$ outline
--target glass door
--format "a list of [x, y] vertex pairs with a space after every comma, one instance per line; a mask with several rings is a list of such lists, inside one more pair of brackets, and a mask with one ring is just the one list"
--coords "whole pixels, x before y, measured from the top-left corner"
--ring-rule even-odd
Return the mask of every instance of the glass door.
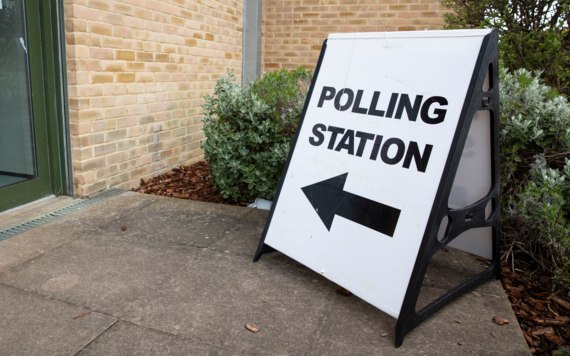
[[44, 99], [42, 73], [42, 58], [40, 45], [39, 4], [33, 0], [0, 0], [0, 211], [35, 200], [50, 194], [50, 185]]

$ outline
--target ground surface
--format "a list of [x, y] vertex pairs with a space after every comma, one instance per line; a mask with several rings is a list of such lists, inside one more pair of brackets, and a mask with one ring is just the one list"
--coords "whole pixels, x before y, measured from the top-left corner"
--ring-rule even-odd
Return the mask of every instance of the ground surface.
[[[529, 350], [499, 281], [489, 282], [451, 304], [408, 334], [401, 349], [394, 349], [395, 320], [354, 296], [346, 297], [335, 292], [338, 286], [280, 253], [263, 256], [259, 263], [251, 262], [267, 216], [267, 211], [217, 204], [211, 204], [128, 192], [1, 242], [0, 248], [0, 353], [8, 355], [167, 355], [373, 355], [530, 355]], [[420, 304], [425, 304], [469, 276], [482, 270], [481, 264], [470, 255], [454, 250], [436, 254], [425, 282]], [[495, 315], [512, 322], [501, 326], [490, 322]], [[261, 330], [254, 334], [243, 327], [247, 323], [258, 325]]]
[[54, 197], [35, 203], [34, 203], [27, 207], [19, 209], [15, 209], [0, 213], [0, 231], [11, 226], [44, 214], [72, 203], [76, 201], [72, 197], [64, 196], [60, 196], [58, 197]]
[[538, 268], [519, 263], [513, 272], [510, 267], [503, 266], [501, 282], [506, 290], [513, 309], [529, 345], [532, 353], [536, 356], [550, 355], [561, 347], [569, 348], [570, 344], [570, 298], [566, 291], [557, 290], [549, 276], [536, 273]]
[[145, 181], [141, 178], [141, 187], [131, 190], [142, 193], [204, 202], [243, 206], [249, 205], [255, 199], [249, 198], [245, 198], [237, 202], [230, 198], [223, 198], [223, 194], [214, 188], [212, 177], [210, 174], [210, 167], [207, 161], [200, 161], [190, 166], [186, 166], [176, 167], [171, 171]]

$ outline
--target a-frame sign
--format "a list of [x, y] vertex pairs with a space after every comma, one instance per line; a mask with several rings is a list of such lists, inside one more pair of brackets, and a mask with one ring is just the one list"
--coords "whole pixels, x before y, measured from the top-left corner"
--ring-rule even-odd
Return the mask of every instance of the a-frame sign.
[[[278, 250], [324, 276], [397, 319], [396, 346], [400, 347], [406, 334], [445, 305], [500, 273], [499, 254], [500, 209], [498, 51], [498, 35], [496, 30], [458, 30], [381, 33], [333, 34], [324, 43], [315, 73], [269, 217], [254, 260], [258, 261], [262, 254]], [[460, 249], [463, 242], [467, 251], [487, 242], [492, 263], [488, 269], [442, 296], [416, 313], [416, 304], [428, 264], [433, 255], [454, 240]], [[470, 142], [471, 146], [486, 145], [488, 168], [472, 169], [474, 179], [488, 180], [490, 185], [481, 198], [465, 207], [449, 208], [450, 195], [474, 118], [483, 110], [490, 115], [484, 130], [488, 137]], [[473, 240], [468, 230], [487, 227], [488, 239]], [[438, 233], [445, 220], [447, 226], [438, 238]]]

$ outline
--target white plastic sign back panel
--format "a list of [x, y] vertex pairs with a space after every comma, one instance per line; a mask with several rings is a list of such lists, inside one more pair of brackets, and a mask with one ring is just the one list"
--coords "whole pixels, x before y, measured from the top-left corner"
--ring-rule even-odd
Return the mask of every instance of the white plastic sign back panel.
[[305, 265], [392, 316], [398, 318], [440, 185], [484, 38], [491, 30], [461, 30], [330, 35], [298, 132], [262, 242]]

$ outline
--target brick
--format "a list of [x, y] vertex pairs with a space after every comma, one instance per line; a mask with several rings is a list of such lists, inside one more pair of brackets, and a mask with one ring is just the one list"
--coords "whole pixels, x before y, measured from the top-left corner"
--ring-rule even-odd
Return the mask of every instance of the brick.
[[106, 37], [103, 37], [101, 41], [101, 46], [106, 47], [119, 48], [123, 48], [124, 44], [124, 43], [123, 39]]
[[367, 23], [368, 22], [364, 19], [349, 19], [348, 22], [349, 25], [366, 25]]
[[184, 42], [185, 46], [190, 46], [194, 47], [197, 46], [197, 41], [196, 39], [186, 38], [185, 38]]
[[339, 15], [340, 18], [353, 18], [357, 16], [357, 13], [355, 12], [340, 12]]
[[106, 12], [102, 14], [102, 20], [103, 22], [115, 25], [123, 25], [125, 24], [125, 20], [124, 16], [119, 14], [113, 13], [106, 13]]
[[114, 2], [112, 7], [113, 11], [113, 12], [120, 13], [128, 15], [133, 15], [134, 13], [133, 7], [132, 6], [116, 2]]
[[85, 58], [89, 57], [89, 49], [87, 46], [75, 45], [67, 45], [66, 48], [66, 53], [68, 54], [68, 58]]
[[104, 143], [104, 134], [100, 133], [96, 134], [88, 134], [84, 135], [79, 138], [80, 146], [87, 147], [87, 146], [91, 146], [99, 144]]
[[136, 60], [139, 61], [153, 61], [154, 59], [154, 57], [152, 53], [142, 52], [136, 52]]
[[106, 140], [106, 142], [109, 142], [118, 140], [123, 139], [127, 137], [127, 130], [125, 129], [122, 129], [118, 130], [110, 131], [105, 134]]
[[[113, 29], [113, 36], [118, 37], [126, 38], [130, 39], [133, 38], [133, 31], [131, 28], [120, 26], [114, 26]], [[140, 47], [142, 48], [142, 42], [139, 46], [140, 41], [135, 41], [129, 40], [124, 42], [125, 48], [137, 49], [135, 48]]]
[[110, 72], [108, 71], [116, 72], [125, 71], [126, 67], [126, 66], [124, 62], [116, 62], [112, 61], [114, 62], [109, 62], [104, 65], [104, 71]]
[[107, 183], [111, 186], [116, 186], [120, 184], [121, 183], [128, 181], [130, 177], [130, 173], [129, 172], [125, 172], [117, 175], [115, 175], [109, 178], [109, 183]]
[[91, 107], [93, 108], [114, 106], [115, 104], [115, 99], [114, 95], [109, 97], [100, 97], [92, 98], [91, 101]]
[[85, 172], [88, 171], [103, 167], [107, 164], [105, 158], [98, 158], [90, 160], [81, 163], [81, 171]]
[[127, 109], [124, 107], [115, 107], [107, 109], [106, 109], [104, 113], [106, 119], [111, 119], [127, 115]]
[[172, 23], [179, 26], [184, 26], [186, 21], [182, 18], [177, 17], [173, 16], [171, 18], [171, 23]]
[[73, 4], [71, 7], [72, 16], [75, 18], [95, 21], [99, 21], [101, 17], [101, 11], [81, 6]]
[[96, 60], [84, 59], [79, 59], [74, 62], [74, 66], [73, 66], [75, 70], [84, 71], [98, 71], [101, 69], [101, 65], [100, 61]]
[[84, 98], [78, 99], [74, 98], [70, 98], [69, 101], [69, 109], [72, 110], [81, 110], [90, 108], [90, 99], [88, 98]]
[[81, 33], [73, 33], [71, 34], [66, 34], [66, 44], [77, 45], [90, 45], [91, 43], [91, 36], [87, 34]]
[[134, 61], [135, 59], [135, 53], [134, 51], [116, 50], [115, 53], [115, 59], [120, 60]]
[[[119, 152], [110, 155], [106, 157], [107, 164], [110, 165], [122, 162], [128, 160], [129, 157], [127, 152]], [[126, 130], [117, 130], [122, 132], [119, 133], [116, 131], [107, 134], [107, 135], [111, 134], [111, 136], [115, 137], [126, 137]]]
[[153, 82], [155, 81], [155, 75], [151, 73], [136, 73], [135, 76], [135, 81], [140, 83]]
[[101, 120], [103, 121], [99, 121], [93, 122], [93, 131], [96, 132], [102, 132], [116, 129], [116, 121], [114, 120]]
[[100, 85], [78, 85], [80, 86], [75, 86], [71, 88], [72, 90], [69, 91], [71, 96], [75, 92], [77, 97], [90, 97], [99, 96], [103, 95], [102, 86]]
[[98, 73], [96, 74], [91, 74], [90, 77], [90, 83], [112, 83], [114, 82], [114, 78], [113, 74], [107, 73]]
[[90, 48], [89, 51], [89, 56], [90, 58], [99, 59], [113, 59], [114, 57], [113, 50], [109, 49], [97, 48]]
[[155, 95], [153, 94], [145, 94], [141, 95], [138, 95], [137, 98], [137, 103], [142, 104], [147, 103], [151, 103], [155, 101]]
[[168, 54], [155, 54], [155, 56], [154, 60], [157, 62], [170, 62], [170, 55]]
[[396, 12], [381, 12], [380, 14], [379, 12], [379, 17], [386, 18], [393, 18], [397, 16], [399, 14]]
[[141, 71], [145, 70], [145, 63], [137, 62], [126, 62], [127, 70], [132, 71]]
[[93, 8], [103, 10], [109, 10], [110, 8], [110, 1], [106, 0], [88, 0], [86, 3], [87, 6]]
[[[82, 121], [93, 120], [97, 120], [103, 117], [103, 112], [100, 110], [80, 110], [78, 113], [78, 120]], [[92, 99], [90, 100], [96, 100], [96, 98]]]
[[76, 31], [79, 32], [86, 32], [87, 26], [87, 21], [79, 19], [66, 19], [65, 22], [65, 29], [67, 33], [71, 33]]
[[111, 36], [112, 34], [112, 27], [111, 25], [107, 25], [95, 23], [89, 23], [88, 26], [87, 30], [88, 32], [106, 36]]
[[119, 83], [130, 83], [135, 81], [135, 73], [118, 73], [116, 82]]
[[141, 83], [135, 83], [131, 84], [127, 84], [127, 93], [134, 94], [144, 93], [145, 87], [145, 85]]
[[97, 157], [109, 154], [117, 151], [117, 144], [115, 143], [110, 143], [108, 144], [98, 145], [94, 147], [93, 148], [93, 153], [95, 157]]

